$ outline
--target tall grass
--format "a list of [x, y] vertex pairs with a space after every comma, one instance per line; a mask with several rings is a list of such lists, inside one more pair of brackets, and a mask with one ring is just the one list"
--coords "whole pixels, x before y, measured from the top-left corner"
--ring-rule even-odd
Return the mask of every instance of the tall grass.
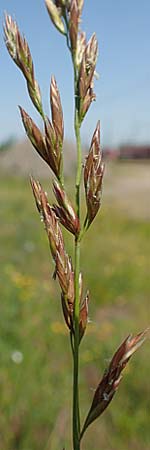
[[[101, 244], [100, 265], [97, 276], [95, 267], [96, 259], [95, 255], [98, 247], [99, 237], [99, 230], [96, 231], [96, 248], [92, 258], [92, 251], [87, 258], [83, 243], [86, 238], [86, 234], [92, 227], [91, 242], [94, 236], [94, 228], [93, 223], [101, 207], [102, 187], [104, 168], [100, 143], [100, 122], [98, 121], [89, 146], [89, 151], [83, 165], [81, 134], [81, 127], [87, 112], [96, 97], [94, 91], [94, 82], [98, 52], [98, 44], [95, 32], [87, 42], [86, 35], [81, 29], [81, 19], [84, 0], [78, 0], [46, 0], [46, 5], [51, 21], [66, 40], [67, 49], [71, 57], [73, 72], [74, 87], [73, 91], [74, 107], [74, 129], [76, 141], [77, 159], [73, 202], [64, 177], [63, 147], [64, 139], [64, 120], [61, 99], [56, 80], [53, 75], [50, 84], [50, 100], [51, 118], [47, 117], [44, 110], [41, 92], [35, 76], [35, 70], [30, 49], [25, 37], [21, 35], [17, 23], [7, 14], [5, 20], [4, 32], [6, 46], [11, 57], [23, 74], [26, 81], [27, 90], [31, 100], [42, 120], [43, 130], [39, 129], [25, 110], [20, 106], [21, 117], [26, 132], [33, 146], [54, 174], [53, 189], [55, 204], [48, 200], [48, 195], [39, 182], [31, 178], [31, 185], [36, 205], [47, 234], [51, 254], [54, 265], [53, 274], [53, 280], [57, 279], [60, 288], [61, 308], [68, 331], [72, 360], [72, 370], [68, 369], [67, 400], [69, 399], [72, 385], [72, 444], [73, 450], [80, 450], [82, 440], [90, 425], [99, 418], [109, 405], [119, 387], [122, 377], [122, 372], [133, 354], [145, 341], [147, 330], [133, 336], [129, 333], [118, 348], [104, 370], [93, 396], [84, 419], [81, 420], [81, 405], [80, 364], [81, 346], [89, 321], [89, 302], [94, 296], [94, 291], [89, 298], [89, 288], [85, 290], [85, 283], [83, 274], [81, 270], [81, 252], [82, 248], [83, 269], [88, 260], [88, 269], [93, 264], [95, 277], [94, 288], [99, 290], [99, 282], [103, 269], [112, 276], [111, 288], [114, 292], [119, 279], [120, 291], [124, 282], [121, 271], [122, 250], [117, 252], [110, 247], [107, 261], [112, 258], [113, 252], [119, 263], [120, 270], [116, 276], [113, 272], [112, 262], [104, 267], [103, 246]], [[6, 268], [6, 273], [17, 288], [19, 301], [27, 301], [30, 295], [34, 297], [35, 286], [38, 281], [41, 270], [41, 259], [40, 257], [37, 272], [37, 282], [33, 279], [31, 271], [29, 276], [14, 270], [10, 262]], [[62, 352], [54, 370], [55, 385], [52, 394], [50, 387], [47, 408], [50, 404], [54, 415], [57, 403], [57, 395], [61, 393], [60, 361], [65, 359]], [[21, 425], [26, 411], [26, 401], [24, 407], [14, 424], [15, 431], [13, 445], [20, 446], [20, 435], [24, 434], [24, 429]], [[23, 364], [23, 351], [15, 349], [11, 354], [11, 361], [18, 365]], [[21, 319], [23, 313], [22, 306], [15, 302], [12, 312], [12, 317]], [[33, 345], [32, 352], [33, 361], [35, 356], [34, 348], [41, 346], [41, 323], [38, 323], [39, 329], [38, 338], [32, 340]], [[42, 422], [41, 412], [38, 407], [38, 394], [35, 390], [34, 395], [36, 408], [35, 413], [39, 419], [39, 430]], [[53, 447], [57, 445], [57, 426], [62, 427], [62, 415], [54, 425], [54, 440]], [[69, 252], [66, 246], [67, 235], [71, 233], [73, 237], [73, 251]], [[34, 244], [27, 240], [24, 248], [28, 255], [34, 250]], [[65, 425], [63, 425], [61, 448], [66, 449]], [[132, 273], [127, 266], [125, 274], [132, 286]], [[44, 277], [39, 288], [40, 297], [44, 297]], [[81, 186], [83, 178], [85, 202], [81, 196]], [[53, 330], [63, 329], [59, 322], [54, 325]], [[66, 403], [62, 395], [63, 416]], [[46, 448], [50, 446], [51, 436], [47, 440]], [[113, 319], [110, 323], [111, 333], [113, 330]], [[40, 367], [44, 360], [44, 355], [41, 355]], [[38, 376], [44, 389], [39, 370]], [[52, 365], [54, 361], [52, 353], [50, 359]], [[24, 333], [24, 338], [28, 337], [28, 331]], [[69, 378], [72, 371], [72, 384]], [[94, 339], [91, 338], [91, 344], [94, 345]], [[105, 291], [103, 297], [106, 305]], [[115, 321], [117, 316], [117, 307], [116, 309]], [[106, 347], [108, 340], [104, 340]], [[67, 413], [63, 421], [67, 420]], [[100, 441], [100, 448], [104, 447]], [[18, 217], [17, 204], [16, 213]], [[53, 325], [53, 315], [51, 325]], [[46, 317], [48, 313], [46, 308]], [[86, 356], [90, 348], [90, 344]]]

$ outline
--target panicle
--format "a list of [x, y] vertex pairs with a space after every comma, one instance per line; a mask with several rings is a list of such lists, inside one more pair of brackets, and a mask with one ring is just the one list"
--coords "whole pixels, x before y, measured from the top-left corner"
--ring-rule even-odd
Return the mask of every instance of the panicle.
[[107, 370], [105, 371], [103, 376], [95, 392], [91, 407], [86, 419], [81, 435], [82, 437], [87, 427], [96, 419], [100, 416], [107, 407], [112, 399], [119, 385], [122, 378], [121, 374], [126, 365], [131, 357], [136, 351], [143, 343], [145, 341], [148, 330], [147, 328], [145, 331], [140, 333], [133, 337], [130, 335], [125, 339], [114, 355]]
[[27, 84], [28, 91], [31, 99], [34, 105], [40, 114], [43, 115], [42, 103], [40, 89], [34, 75], [34, 69], [33, 62], [30, 50], [27, 42], [25, 38], [21, 36], [20, 32], [16, 23], [11, 17], [10, 15], [6, 15], [5, 17], [4, 34], [6, 46], [10, 55], [22, 72], [26, 80]]
[[80, 228], [80, 224], [79, 219], [72, 206], [67, 196], [67, 195], [61, 186], [55, 181], [54, 181], [53, 185], [55, 197], [56, 197], [58, 204], [53, 207], [56, 214], [63, 226], [76, 236], [79, 234]]
[[89, 153], [87, 157], [84, 169], [84, 182], [86, 198], [87, 208], [87, 221], [88, 227], [95, 217], [100, 207], [101, 201], [102, 183], [104, 171], [104, 166], [102, 163], [102, 156], [100, 148], [100, 122], [98, 122], [97, 126], [93, 135], [93, 136]]
[[45, 0], [45, 5], [46, 3], [47, 10], [52, 22], [57, 29], [63, 34], [66, 34], [65, 27], [64, 23], [61, 17], [62, 11], [61, 6], [62, 6], [64, 2], [63, 1], [59, 1], [54, 3], [53, 0]]

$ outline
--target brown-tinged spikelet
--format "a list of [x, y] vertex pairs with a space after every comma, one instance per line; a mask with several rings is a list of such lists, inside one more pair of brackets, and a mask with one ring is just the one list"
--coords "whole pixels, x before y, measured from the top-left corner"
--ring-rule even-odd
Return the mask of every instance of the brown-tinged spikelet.
[[60, 185], [58, 182], [54, 181], [53, 185], [54, 193], [58, 203], [58, 205], [54, 205], [54, 210], [56, 214], [63, 226], [67, 229], [73, 234], [77, 236], [79, 234], [80, 228], [80, 224], [79, 219], [70, 201], [67, 196], [66, 192], [64, 190]]
[[116, 352], [113, 357], [110, 363], [108, 368], [105, 372], [95, 392], [91, 407], [82, 430], [81, 437], [82, 437], [87, 427], [96, 419], [100, 416], [107, 407], [112, 399], [119, 385], [122, 378], [121, 374], [128, 362], [131, 357], [143, 343], [145, 340], [148, 329], [140, 333], [133, 337], [130, 335], [125, 339]]
[[87, 225], [89, 226], [95, 217], [100, 207], [101, 201], [102, 182], [103, 178], [104, 170], [104, 166], [102, 163], [102, 156], [100, 146], [100, 122], [98, 122], [97, 126], [94, 132], [89, 153], [87, 157], [84, 169], [84, 182], [86, 198], [87, 208]]
[[27, 84], [28, 91], [31, 99], [38, 112], [43, 116], [42, 102], [41, 97], [40, 89], [38, 84], [35, 78], [34, 71], [34, 67], [32, 58], [30, 50], [27, 42], [25, 38], [21, 36], [19, 29], [16, 22], [12, 19], [10, 15], [6, 15], [5, 17], [4, 34], [6, 46], [10, 55], [22, 72], [26, 80]]
[[97, 59], [98, 53], [98, 44], [97, 39], [95, 33], [94, 33], [87, 44], [84, 51], [80, 67], [79, 74], [79, 79], [78, 84], [80, 103], [79, 111], [80, 123], [84, 119], [85, 115], [88, 110], [91, 103], [96, 97], [93, 91], [94, 77]]

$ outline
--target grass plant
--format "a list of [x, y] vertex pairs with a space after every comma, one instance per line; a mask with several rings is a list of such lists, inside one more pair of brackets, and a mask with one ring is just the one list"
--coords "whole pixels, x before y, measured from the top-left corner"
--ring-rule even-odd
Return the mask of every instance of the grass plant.
[[[50, 90], [51, 119], [47, 117], [43, 109], [42, 98], [39, 86], [35, 77], [35, 71], [29, 46], [25, 38], [21, 36], [18, 26], [11, 16], [6, 15], [4, 31], [6, 45], [10, 55], [25, 77], [28, 92], [34, 106], [40, 115], [43, 123], [43, 130], [41, 131], [24, 109], [20, 107], [21, 116], [25, 130], [33, 146], [54, 174], [53, 189], [55, 200], [54, 204], [49, 200], [46, 192], [38, 181], [31, 178], [31, 185], [37, 208], [39, 212], [47, 234], [52, 258], [54, 263], [53, 278], [57, 279], [61, 293], [61, 306], [69, 337], [73, 364], [72, 369], [72, 444], [73, 450], [80, 450], [83, 438], [89, 426], [105, 411], [115, 394], [122, 378], [122, 373], [133, 353], [139, 348], [146, 338], [147, 330], [133, 336], [129, 334], [123, 341], [114, 354], [97, 385], [93, 398], [85, 419], [82, 425], [80, 420], [79, 363], [80, 350], [89, 319], [89, 288], [85, 291], [81, 266], [81, 247], [92, 227], [101, 206], [102, 186], [104, 171], [100, 141], [100, 122], [98, 122], [92, 137], [88, 155], [83, 164], [80, 130], [86, 114], [96, 97], [94, 91], [94, 81], [98, 51], [98, 43], [94, 33], [88, 42], [85, 34], [81, 28], [81, 19], [83, 4], [83, 0], [62, 0], [56, 1], [46, 0], [46, 6], [51, 20], [58, 30], [66, 40], [67, 48], [71, 56], [74, 80], [74, 127], [77, 151], [76, 177], [73, 197], [68, 194], [67, 185], [64, 178], [63, 159], [64, 126], [63, 111], [59, 91], [55, 78], [51, 77]], [[33, 289], [34, 284], [31, 275], [26, 279], [17, 273], [12, 273], [11, 263], [7, 269], [10, 276], [19, 285], [27, 284], [28, 289], [23, 291], [25, 296]], [[66, 249], [66, 234], [73, 234], [74, 246], [73, 251]], [[85, 216], [82, 221], [81, 210], [84, 200], [81, 196], [81, 187], [82, 177], [84, 182], [85, 202]], [[57, 407], [57, 396], [54, 389], [52, 397], [54, 414]], [[13, 361], [21, 358], [21, 354], [15, 352], [12, 356]], [[14, 314], [21, 315], [21, 308], [16, 305]], [[68, 374], [68, 390], [70, 393], [71, 381]], [[43, 299], [43, 282], [39, 289]], [[55, 373], [56, 380], [60, 377], [58, 368]], [[43, 342], [43, 337], [39, 336], [38, 342]], [[90, 252], [86, 261], [91, 261]], [[50, 361], [54, 356], [51, 352]], [[47, 321], [47, 311], [44, 317]], [[61, 388], [58, 380], [59, 392]], [[39, 410], [39, 424], [41, 419]], [[66, 228], [63, 234], [62, 228]], [[51, 345], [46, 341], [45, 345]]]

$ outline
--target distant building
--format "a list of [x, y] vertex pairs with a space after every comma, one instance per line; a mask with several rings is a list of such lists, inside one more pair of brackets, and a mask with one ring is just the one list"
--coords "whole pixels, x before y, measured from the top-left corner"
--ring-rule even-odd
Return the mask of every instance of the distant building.
[[149, 159], [150, 157], [150, 145], [122, 145], [119, 149], [119, 158], [122, 159]]
[[150, 145], [135, 145], [125, 144], [127, 145], [122, 145], [118, 148], [104, 148], [103, 153], [103, 157], [110, 160], [121, 159], [123, 160], [126, 159], [130, 160], [135, 159], [150, 159]]

